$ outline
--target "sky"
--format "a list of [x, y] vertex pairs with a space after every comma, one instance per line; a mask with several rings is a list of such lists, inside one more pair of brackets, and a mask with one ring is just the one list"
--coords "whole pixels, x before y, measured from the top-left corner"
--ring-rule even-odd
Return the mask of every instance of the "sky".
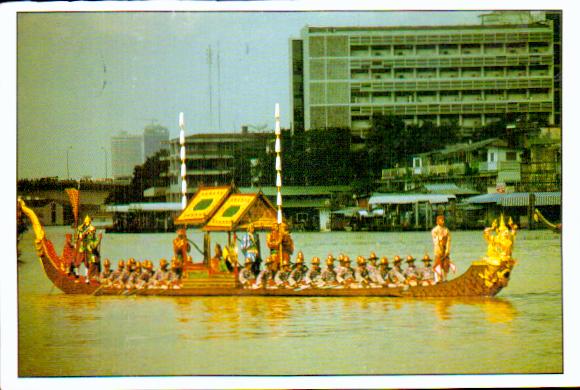
[[[282, 127], [290, 127], [289, 38], [299, 38], [301, 29], [307, 25], [329, 26], [479, 24], [477, 11], [449, 12], [309, 12], [36, 12], [20, 13], [17, 18], [17, 178], [67, 177], [67, 159], [70, 177], [76, 179], [85, 176], [100, 178], [111, 174], [110, 137], [122, 131], [140, 135], [147, 124], [155, 123], [168, 127], [172, 139], [179, 136], [178, 120], [179, 112], [185, 112], [186, 134], [217, 132], [238, 132], [244, 124], [260, 128], [274, 128], [274, 103], [280, 103]], [[208, 50], [212, 51], [210, 71]]]

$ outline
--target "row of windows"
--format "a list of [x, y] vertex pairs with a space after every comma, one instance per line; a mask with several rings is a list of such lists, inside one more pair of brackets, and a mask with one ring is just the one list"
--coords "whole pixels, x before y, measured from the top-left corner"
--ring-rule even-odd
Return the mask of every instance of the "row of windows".
[[[406, 58], [389, 60], [385, 59], [355, 59], [350, 56], [350, 68], [385, 68], [396, 67], [394, 68], [407, 67], [413, 68], [422, 67], [444, 67], [452, 66], [456, 67], [463, 66], [501, 66], [534, 65], [551, 65], [554, 61], [552, 53], [547, 55], [503, 56], [494, 55], [490, 56], [464, 57], [459, 56], [455, 57], [445, 58], [440, 57], [430, 58], [421, 57], [419, 58]], [[346, 59], [330, 59], [326, 60], [329, 65], [334, 65], [338, 61], [345, 61]], [[317, 61], [325, 61], [322, 59], [312, 59], [310, 63]]]
[[[454, 81], [444, 80], [414, 81], [378, 81], [363, 83], [351, 82], [350, 87], [352, 92], [365, 91], [369, 92], [390, 91], [419, 91], [457, 90], [464, 90], [471, 89], [478, 90], [482, 89], [493, 90], [518, 89], [552, 88], [552, 81], [550, 78], [540, 79], [496, 79], [490, 80], [469, 80], [463, 79]], [[311, 87], [315, 85], [324, 85], [327, 83], [311, 83]], [[347, 84], [345, 83], [328, 83], [328, 85], [339, 84]]]
[[365, 44], [395, 44], [399, 43], [410, 44], [419, 44], [426, 43], [437, 44], [460, 43], [471, 43], [476, 44], [484, 42], [491, 43], [506, 43], [529, 42], [547, 42], [551, 41], [553, 36], [552, 31], [546, 29], [545, 31], [539, 31], [519, 32], [515, 30], [509, 32], [487, 31], [464, 33], [463, 32], [442, 34], [433, 33], [428, 35], [422, 35], [409, 33], [405, 33], [398, 35], [382, 35], [370, 36], [368, 35], [350, 36], [350, 45]]
[[431, 113], [435, 114], [440, 113], [494, 113], [517, 112], [552, 112], [552, 103], [547, 100], [542, 102], [488, 102], [474, 103], [424, 104], [403, 104], [364, 106], [352, 106], [351, 111], [352, 115], [361, 114], [424, 114]]

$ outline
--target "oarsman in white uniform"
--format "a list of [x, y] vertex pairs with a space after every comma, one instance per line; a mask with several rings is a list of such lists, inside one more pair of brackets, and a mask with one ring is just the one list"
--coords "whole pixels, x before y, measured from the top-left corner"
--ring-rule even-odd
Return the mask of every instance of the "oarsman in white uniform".
[[357, 284], [361, 287], [369, 287], [373, 281], [371, 279], [371, 272], [369, 272], [365, 258], [362, 256], [357, 256], [357, 266], [355, 272], [355, 280]]
[[311, 265], [312, 263], [310, 270], [306, 274], [304, 278], [304, 282], [308, 285], [315, 287], [319, 287], [323, 283], [321, 278], [322, 274], [320, 264], [320, 259], [316, 256], [312, 258]]
[[132, 275], [135, 271], [136, 267], [136, 260], [133, 258], [129, 258], [123, 272], [118, 280], [118, 283], [121, 288], [126, 288], [127, 284], [129, 284]]
[[[289, 286], [293, 287], [297, 287], [304, 284], [304, 278], [309, 269], [304, 264], [304, 259], [303, 255], [298, 257], [294, 268], [291, 272], [289, 276], [288, 281]], [[299, 252], [299, 254], [301, 253], [303, 252]]]
[[404, 285], [405, 281], [405, 277], [403, 276], [401, 267], [400, 266], [402, 260], [400, 256], [396, 255], [393, 260], [393, 268], [389, 271], [388, 276], [388, 287], [398, 287]]
[[270, 255], [265, 262], [265, 267], [260, 273], [257, 278], [255, 283], [256, 287], [270, 288], [275, 286], [274, 279], [274, 263]]
[[308, 269], [307, 268], [304, 264], [304, 255], [302, 251], [299, 251], [297, 254], [296, 260], [294, 264], [291, 264], [291, 268], [292, 270], [296, 269], [300, 265], [302, 268], [303, 273], [307, 272]]
[[321, 275], [321, 279], [324, 285], [327, 286], [333, 286], [337, 285], [336, 272], [334, 268], [334, 259], [329, 257], [326, 261], [326, 266], [322, 272]]
[[118, 262], [117, 269], [114, 271], [113, 272], [110, 278], [111, 283], [113, 284], [120, 278], [123, 273], [125, 268], [125, 264], [123, 260], [119, 260]]
[[245, 260], [244, 267], [239, 273], [239, 281], [243, 288], [250, 288], [256, 283], [256, 278], [251, 268], [253, 263], [252, 258], [248, 257]]
[[149, 260], [145, 260], [143, 263], [143, 269], [135, 285], [136, 289], [145, 289], [148, 285], [154, 273], [153, 267], [153, 263]]
[[384, 255], [379, 262], [379, 267], [377, 272], [380, 279], [380, 284], [384, 285], [388, 284], [388, 274], [390, 270], [388, 258]]
[[164, 258], [162, 258], [159, 263], [159, 269], [156, 270], [153, 275], [149, 281], [148, 288], [167, 288], [168, 276], [169, 278], [168, 261]]
[[142, 265], [140, 261], [136, 261], [135, 266], [129, 276], [129, 278], [125, 285], [125, 289], [130, 289], [135, 288], [138, 281], [143, 270]]
[[284, 260], [282, 264], [282, 268], [277, 272], [274, 278], [274, 281], [277, 287], [282, 288], [286, 287], [290, 287], [289, 280], [291, 271], [289, 262], [288, 260]]
[[336, 279], [339, 284], [346, 286], [348, 286], [355, 281], [355, 270], [351, 266], [351, 261], [348, 256], [344, 256], [344, 265], [340, 272], [337, 272]]
[[99, 283], [104, 286], [110, 286], [111, 284], [111, 278], [113, 274], [113, 272], [110, 268], [110, 260], [106, 258], [103, 262], [103, 269], [99, 276]]
[[418, 282], [418, 272], [417, 268], [414, 263], [415, 262], [415, 258], [413, 256], [409, 255], [406, 260], [407, 264], [407, 268], [404, 270], [403, 274], [405, 278], [405, 283], [409, 285], [410, 286], [417, 286]]
[[419, 269], [418, 268], [419, 281], [422, 286], [435, 285], [435, 273], [431, 265], [431, 259], [428, 254], [425, 254], [422, 260], [425, 266]]
[[171, 266], [167, 280], [167, 284], [169, 288], [177, 289], [181, 288], [181, 284], [182, 268], [181, 264], [178, 259], [172, 258], [170, 266]]
[[367, 260], [367, 269], [369, 272], [371, 281], [374, 283], [378, 284], [382, 284], [383, 280], [380, 276], [378, 270], [377, 264], [376, 263], [378, 259], [378, 258], [375, 252], [371, 252], [369, 257]]
[[342, 253], [341, 252], [338, 256], [337, 261], [338, 259], [338, 264], [334, 269], [335, 273], [338, 274], [345, 266], [345, 261], [346, 255], [345, 255]]

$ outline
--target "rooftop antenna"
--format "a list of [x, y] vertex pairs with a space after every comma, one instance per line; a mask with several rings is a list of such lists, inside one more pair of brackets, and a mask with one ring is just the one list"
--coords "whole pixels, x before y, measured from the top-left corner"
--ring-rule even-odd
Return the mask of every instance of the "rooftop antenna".
[[212, 86], [212, 54], [211, 45], [209, 45], [207, 49], [207, 58], [208, 68], [209, 78], [208, 76], [209, 82], [209, 88], [208, 92], [209, 96], [209, 119], [210, 121], [209, 126], [210, 130], [213, 130], [213, 103], [212, 99], [213, 95]]
[[218, 107], [218, 130], [221, 131], [221, 73], [220, 54], [220, 50], [219, 41], [218, 41], [217, 62], [217, 81], [218, 97], [217, 95], [218, 103], [217, 101]]

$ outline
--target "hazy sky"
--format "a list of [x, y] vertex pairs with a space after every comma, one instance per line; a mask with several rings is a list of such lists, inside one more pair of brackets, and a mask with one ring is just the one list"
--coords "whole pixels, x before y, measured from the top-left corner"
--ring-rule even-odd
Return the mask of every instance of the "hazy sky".
[[[105, 177], [105, 147], [110, 177], [110, 137], [123, 130], [138, 135], [153, 120], [169, 128], [171, 137], [178, 137], [178, 114], [184, 111], [187, 133], [239, 131], [242, 124], [273, 126], [274, 104], [280, 102], [282, 126], [289, 127], [289, 38], [298, 37], [304, 25], [402, 25], [479, 24], [478, 12], [457, 12], [153, 12], [19, 13], [17, 20], [17, 138], [18, 178], [30, 178], [52, 176], [66, 177], [66, 156], [69, 145], [69, 168], [72, 179], [84, 176]], [[210, 115], [210, 75], [207, 52], [210, 45], [212, 49], [212, 115]], [[218, 51], [221, 71], [218, 78]]]

